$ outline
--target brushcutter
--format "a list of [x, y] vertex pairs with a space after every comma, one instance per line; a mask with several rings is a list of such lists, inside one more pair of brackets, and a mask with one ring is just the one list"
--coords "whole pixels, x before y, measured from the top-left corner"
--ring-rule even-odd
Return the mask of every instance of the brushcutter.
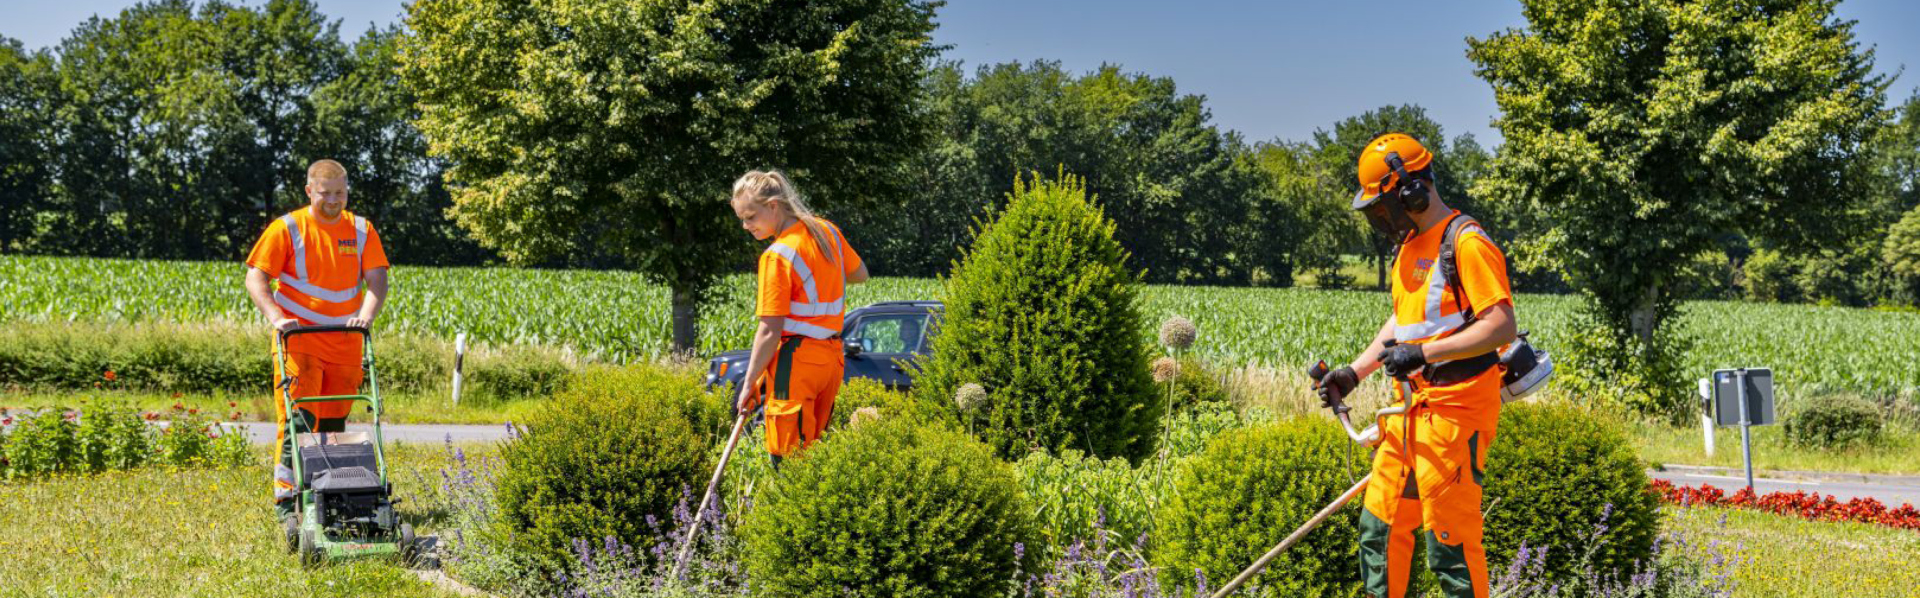
[[[1211, 598], [1225, 598], [1260, 572], [1272, 561], [1322, 524], [1343, 506], [1361, 494], [1371, 477], [1370, 473], [1361, 477], [1337, 498], [1319, 511], [1246, 569], [1211, 595]], [[1350, 439], [1356, 444], [1370, 448], [1379, 444], [1382, 438], [1377, 419], [1383, 416], [1406, 413], [1406, 404], [1381, 409], [1374, 414], [1376, 422], [1361, 430], [1354, 429], [1349, 413], [1351, 409], [1341, 400], [1337, 399], [1332, 402], [1331, 408]], [[1320, 382], [1330, 371], [1323, 359], [1309, 366], [1307, 373], [1314, 388], [1318, 389]], [[1399, 379], [1407, 398], [1412, 396], [1411, 382], [1404, 377]]]
[[696, 544], [696, 539], [701, 526], [706, 508], [713, 500], [730, 458], [742, 436], [765, 409], [765, 401], [762, 399], [760, 406], [750, 413], [741, 413], [737, 417], [725, 448], [700, 502], [694, 509], [694, 517], [679, 553], [674, 563], [670, 579], [677, 580], [681, 570]]

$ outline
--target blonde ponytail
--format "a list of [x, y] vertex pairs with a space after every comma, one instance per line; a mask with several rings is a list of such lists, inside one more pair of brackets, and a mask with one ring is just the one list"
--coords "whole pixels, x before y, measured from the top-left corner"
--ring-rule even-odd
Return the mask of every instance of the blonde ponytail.
[[733, 185], [732, 197], [736, 199], [747, 199], [764, 208], [778, 204], [783, 212], [794, 217], [805, 226], [816, 245], [836, 268], [840, 267], [841, 239], [836, 240], [828, 231], [826, 221], [815, 215], [808, 207], [802, 197], [784, 174], [777, 170], [753, 170], [739, 177]]

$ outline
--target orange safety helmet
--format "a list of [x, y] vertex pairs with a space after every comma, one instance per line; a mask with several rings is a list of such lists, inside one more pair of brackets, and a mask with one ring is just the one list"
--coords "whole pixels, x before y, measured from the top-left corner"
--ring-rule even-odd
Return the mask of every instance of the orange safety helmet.
[[[1364, 147], [1358, 159], [1357, 177], [1361, 187], [1353, 202], [1353, 209], [1360, 210], [1371, 206], [1385, 193], [1399, 188], [1403, 177], [1426, 170], [1432, 164], [1433, 156], [1425, 147], [1412, 137], [1401, 133], [1388, 133], [1373, 140]], [[1424, 203], [1425, 195], [1423, 189], [1415, 201]]]

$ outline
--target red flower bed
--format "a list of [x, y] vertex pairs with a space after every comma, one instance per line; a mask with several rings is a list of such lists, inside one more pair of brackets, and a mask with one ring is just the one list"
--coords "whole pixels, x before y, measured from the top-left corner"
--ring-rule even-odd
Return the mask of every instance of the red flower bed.
[[1889, 508], [1877, 499], [1863, 497], [1840, 502], [1830, 495], [1813, 494], [1802, 491], [1790, 492], [1775, 492], [1759, 497], [1745, 487], [1730, 496], [1718, 488], [1706, 484], [1698, 487], [1678, 486], [1664, 480], [1653, 480], [1649, 487], [1667, 502], [1688, 506], [1698, 505], [1749, 508], [1782, 515], [1792, 515], [1811, 520], [1842, 521], [1853, 521], [1878, 524], [1896, 528], [1920, 531], [1920, 510], [1908, 503], [1896, 508]]

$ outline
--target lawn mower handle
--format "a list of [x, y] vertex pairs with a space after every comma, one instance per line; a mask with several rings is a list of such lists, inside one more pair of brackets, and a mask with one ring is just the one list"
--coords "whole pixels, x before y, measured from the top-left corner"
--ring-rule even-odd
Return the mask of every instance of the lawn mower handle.
[[319, 333], [356, 333], [366, 337], [371, 337], [370, 329], [366, 327], [338, 325], [323, 325], [319, 326], [303, 326], [278, 332], [278, 336], [283, 344], [291, 337], [302, 334]]

